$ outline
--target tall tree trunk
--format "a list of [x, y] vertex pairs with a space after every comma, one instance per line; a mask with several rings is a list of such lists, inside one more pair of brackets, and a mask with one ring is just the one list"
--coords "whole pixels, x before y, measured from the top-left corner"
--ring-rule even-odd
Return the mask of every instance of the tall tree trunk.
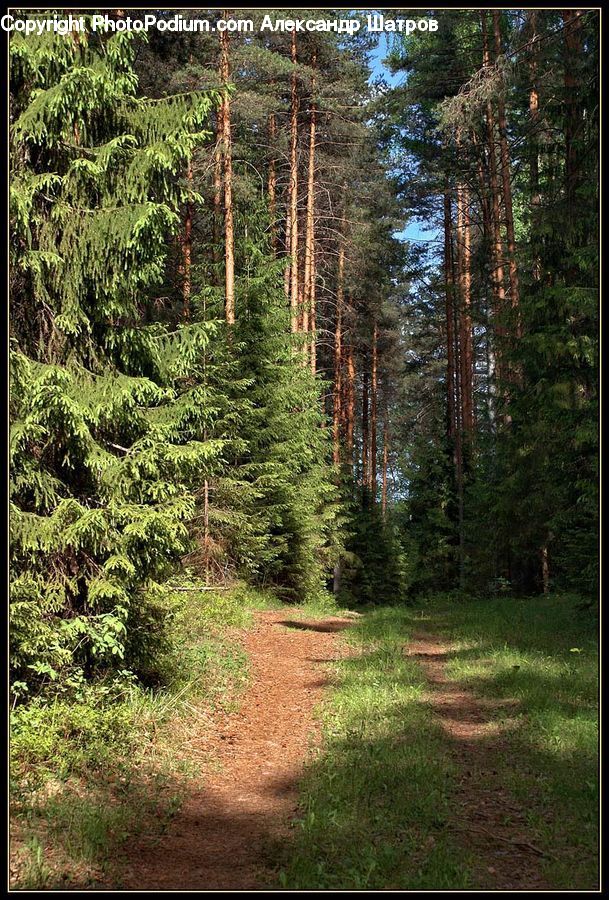
[[315, 243], [313, 242], [311, 267], [312, 265], [310, 289], [310, 330], [311, 334], [310, 341], [310, 365], [312, 374], [316, 375], [317, 363], [316, 328], [316, 271], [315, 248]]
[[382, 516], [384, 520], [386, 519], [387, 505], [387, 492], [388, 470], [389, 436], [389, 428], [387, 404], [385, 401], [384, 416], [383, 441], [382, 485], [381, 496], [381, 506]]
[[378, 372], [378, 327], [375, 321], [373, 328], [372, 342], [371, 379], [371, 400], [370, 423], [370, 469], [369, 474], [372, 503], [376, 502], [377, 482], [377, 394]]
[[[290, 257], [291, 241], [291, 228], [292, 224], [291, 211], [291, 196], [292, 190], [290, 181], [288, 192], [288, 196], [286, 206], [285, 233], [285, 252], [287, 257]], [[288, 305], [290, 305], [291, 271], [291, 262], [286, 268], [284, 274], [284, 283], [285, 295]]]
[[[315, 79], [313, 77], [309, 137], [309, 148], [305, 237], [305, 257], [303, 303], [303, 326], [303, 330], [309, 331], [307, 318], [314, 319], [315, 315], [313, 310], [314, 296], [315, 262], [315, 152], [316, 130], [316, 106], [314, 98], [315, 86]], [[316, 61], [316, 55], [313, 51], [311, 66], [315, 71]]]
[[452, 223], [451, 200], [447, 190], [444, 195], [444, 257], [445, 279], [445, 298], [447, 345], [447, 434], [455, 454], [455, 442], [457, 427], [455, 401], [455, 382], [456, 378], [455, 355], [454, 302], [454, 283], [452, 267]]
[[461, 182], [457, 187], [457, 223], [460, 297], [459, 321], [460, 359], [461, 417], [463, 432], [471, 439], [474, 424], [473, 411], [473, 366], [472, 343], [471, 298], [471, 229], [468, 188]]
[[355, 419], [355, 369], [353, 345], [353, 337], [351, 335], [347, 344], [346, 375], [347, 380], [346, 391], [346, 421], [345, 425], [346, 435], [346, 454], [349, 465], [353, 468], [354, 462], [354, 441]]
[[342, 377], [342, 329], [344, 282], [344, 266], [345, 252], [343, 238], [341, 234], [338, 258], [337, 283], [336, 310], [334, 345], [334, 372], [333, 407], [333, 461], [335, 466], [340, 466], [340, 440]]
[[[232, 157], [230, 100], [227, 92], [224, 92], [222, 102], [222, 113], [221, 117], [222, 133], [222, 150], [224, 189], [225, 252], [225, 317], [228, 325], [233, 325], [235, 321], [234, 264], [234, 232], [232, 186]], [[220, 78], [223, 84], [227, 85], [230, 75], [229, 44], [229, 33], [225, 31], [220, 33], [220, 46], [221, 50], [220, 65]], [[228, 18], [230, 11], [226, 10], [222, 12], [224, 18]]]
[[276, 163], [275, 156], [276, 134], [276, 124], [275, 115], [271, 114], [269, 118], [269, 136], [270, 152], [268, 182], [268, 194], [270, 226], [270, 239], [272, 253], [275, 257], [277, 250], [276, 207]]
[[[459, 562], [459, 582], [462, 588], [464, 584], [464, 547], [463, 466], [463, 432], [461, 390], [461, 358], [462, 354], [460, 321], [461, 315], [457, 308], [457, 294], [456, 289], [458, 280], [454, 258], [452, 232], [452, 213], [450, 195], [446, 191], [444, 199], [445, 264], [448, 373], [452, 372], [452, 378], [446, 378], [453, 390], [449, 393], [449, 403], [448, 421], [452, 429], [458, 520]], [[452, 392], [452, 403], [450, 398]]]
[[[461, 363], [462, 352], [461, 341], [460, 314], [455, 307], [454, 314], [455, 352], [455, 422], [456, 426], [455, 443], [455, 454], [456, 476], [458, 523], [458, 552], [459, 584], [462, 589], [465, 584], [465, 576], [464, 511], [464, 470], [463, 447], [463, 413], [461, 379], [462, 368]], [[457, 282], [457, 274], [453, 254], [451, 254], [452, 264], [452, 276], [453, 284]]]
[[[497, 104], [502, 181], [506, 227], [508, 258], [510, 281], [510, 300], [515, 319], [514, 325], [517, 337], [521, 336], [521, 326], [519, 304], [519, 281], [516, 254], [516, 248], [511, 185], [511, 170], [507, 134], [507, 127], [503, 87], [499, 93]], [[500, 20], [500, 11], [496, 8], [493, 12], [493, 17], [496, 59], [502, 54]]]
[[[495, 370], [500, 383], [503, 378], [502, 351], [502, 342], [505, 335], [503, 320], [505, 313], [505, 291], [503, 261], [503, 246], [501, 234], [501, 212], [496, 150], [496, 125], [492, 101], [488, 99], [486, 106], [486, 118], [487, 148], [489, 164], [489, 175], [491, 202], [490, 217], [491, 231], [492, 284], [494, 332], [499, 341], [495, 343]], [[490, 67], [491, 62], [488, 38], [486, 12], [481, 16], [483, 39], [483, 67]]]
[[[298, 302], [299, 298], [298, 259], [298, 170], [297, 149], [298, 127], [298, 100], [296, 71], [294, 67], [291, 77], [290, 137], [290, 177], [289, 208], [289, 250], [291, 259], [290, 266], [289, 296], [291, 311], [291, 327], [292, 333], [298, 331]], [[296, 34], [292, 31], [291, 50], [291, 60], [295, 68], [297, 61], [297, 53]]]

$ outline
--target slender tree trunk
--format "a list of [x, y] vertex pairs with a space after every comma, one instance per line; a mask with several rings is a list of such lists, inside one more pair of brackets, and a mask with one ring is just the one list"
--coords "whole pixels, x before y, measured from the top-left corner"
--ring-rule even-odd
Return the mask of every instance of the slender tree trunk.
[[209, 585], [210, 565], [210, 559], [209, 546], [210, 542], [209, 519], [209, 483], [207, 479], [204, 479], [204, 507], [203, 511], [204, 529], [204, 548], [205, 570], [205, 584]]
[[387, 404], [385, 401], [384, 416], [383, 441], [382, 485], [381, 496], [381, 504], [382, 516], [384, 520], [386, 519], [387, 505], [387, 492], [388, 470], [389, 436], [389, 428]]
[[[539, 224], [539, 216], [541, 201], [541, 197], [539, 185], [539, 140], [540, 120], [538, 74], [537, 43], [539, 38], [537, 31], [537, 10], [531, 10], [529, 14], [529, 21], [531, 48], [529, 59], [530, 90], [529, 95], [529, 110], [532, 127], [530, 138], [530, 179], [529, 184], [531, 201], [533, 225], [533, 236], [532, 241], [534, 248], [539, 246], [536, 236], [536, 230]], [[543, 593], [547, 595], [550, 591], [550, 573], [548, 547], [547, 540], [541, 548], [541, 576]], [[541, 260], [538, 252], [534, 252], [533, 256], [532, 271], [533, 282], [539, 283], [541, 279]]]
[[347, 346], [347, 353], [346, 366], [347, 374], [346, 407], [346, 453], [349, 464], [353, 469], [354, 461], [354, 437], [355, 415], [355, 368], [353, 346], [353, 337], [350, 336]]
[[[303, 323], [308, 325], [307, 316], [311, 321], [316, 317], [313, 309], [314, 299], [315, 259], [315, 152], [316, 130], [316, 107], [314, 98], [315, 84], [314, 78], [312, 88], [309, 139], [309, 148], [305, 240], [305, 254], [303, 308]], [[311, 65], [315, 70], [316, 62], [316, 55], [314, 51]], [[309, 331], [308, 326], [302, 330]]]
[[[299, 212], [299, 243], [300, 245], [298, 249], [299, 259], [298, 292], [297, 304], [298, 316], [298, 331], [305, 333], [308, 332], [308, 310], [304, 301], [305, 285], [305, 257], [302, 246], [303, 240], [306, 242], [306, 205], [302, 213]], [[302, 364], [306, 364], [306, 360], [303, 354]]]
[[[285, 236], [285, 252], [287, 257], [290, 257], [291, 241], [291, 229], [292, 225], [291, 210], [291, 196], [292, 190], [290, 181], [288, 192], [288, 197], [286, 205]], [[284, 274], [284, 286], [286, 299], [289, 306], [290, 302], [291, 272], [291, 262], [286, 267]]]
[[268, 183], [269, 212], [270, 222], [270, 238], [272, 254], [276, 257], [277, 247], [276, 210], [276, 163], [275, 156], [276, 134], [276, 124], [275, 115], [271, 114], [269, 118], [269, 135], [270, 153]]
[[456, 270], [453, 247], [452, 232], [452, 213], [450, 195], [446, 191], [444, 208], [445, 222], [445, 277], [447, 285], [447, 354], [452, 364], [452, 385], [454, 393], [452, 408], [452, 424], [454, 439], [454, 458], [458, 521], [458, 545], [459, 585], [464, 587], [464, 509], [463, 486], [463, 431], [461, 378], [462, 372], [461, 362], [462, 352], [461, 339], [462, 333], [461, 324], [461, 314], [457, 307], [457, 295], [456, 288], [460, 278]]
[[310, 330], [311, 334], [310, 341], [310, 363], [312, 375], [316, 375], [317, 365], [316, 326], [316, 271], [315, 248], [315, 242], [313, 242], [311, 267], [310, 298]]
[[345, 254], [343, 238], [341, 234], [338, 258], [336, 312], [336, 318], [334, 344], [334, 383], [333, 406], [333, 460], [336, 467], [340, 466], [340, 437], [342, 377], [342, 330], [344, 279], [344, 264]]
[[[289, 244], [291, 261], [290, 266], [290, 283], [289, 292], [291, 312], [291, 332], [298, 332], [298, 310], [299, 290], [298, 267], [298, 170], [297, 149], [298, 127], [298, 101], [296, 72], [294, 67], [291, 77], [290, 139], [290, 193], [289, 230], [290, 240]], [[291, 50], [291, 60], [295, 67], [297, 61], [297, 53], [296, 34], [292, 31]]]
[[[505, 335], [503, 320], [505, 313], [505, 293], [503, 259], [503, 247], [501, 235], [501, 220], [500, 197], [496, 150], [496, 125], [492, 101], [488, 99], [486, 106], [486, 123], [491, 205], [490, 213], [491, 233], [492, 283], [494, 332], [499, 341], [495, 343], [495, 370], [500, 383], [503, 378], [502, 353], [501, 343]], [[491, 63], [488, 37], [486, 13], [481, 16], [483, 39], [483, 66], [490, 67]]]
[[460, 298], [460, 321], [459, 325], [461, 354], [460, 353], [461, 374], [461, 417], [464, 434], [470, 439], [473, 431], [473, 375], [471, 301], [471, 229], [469, 205], [469, 192], [466, 186], [461, 183], [457, 186], [457, 220]]
[[[499, 93], [497, 105], [498, 111], [498, 123], [503, 193], [507, 240], [508, 260], [510, 280], [510, 300], [515, 319], [514, 325], [517, 338], [522, 334], [519, 306], [519, 281], [516, 254], [516, 248], [511, 185], [511, 170], [507, 137], [507, 126], [503, 88]], [[493, 12], [493, 17], [496, 59], [502, 54], [500, 22], [500, 11], [496, 8]]]
[[454, 311], [454, 285], [452, 267], [452, 223], [451, 200], [447, 190], [444, 196], [444, 257], [445, 279], [445, 296], [447, 343], [447, 434], [455, 455], [455, 441], [457, 428], [455, 404], [455, 381], [456, 377], [455, 356]]
[[[458, 552], [459, 584], [462, 589], [465, 585], [464, 518], [464, 475], [463, 452], [463, 415], [461, 380], [461, 362], [462, 351], [461, 342], [460, 315], [455, 308], [454, 313], [455, 352], [455, 419], [456, 429], [455, 442], [456, 464], [457, 507], [458, 515], [458, 542], [459, 548]], [[453, 284], [457, 281], [453, 254], [452, 259], [452, 276]]]
[[371, 384], [370, 438], [370, 469], [369, 474], [372, 503], [376, 502], [377, 482], [377, 394], [378, 372], [378, 327], [375, 321], [373, 328], [372, 341]]
[[[222, 101], [223, 108], [221, 117], [222, 133], [222, 150], [224, 189], [225, 256], [225, 317], [228, 325], [233, 325], [235, 321], [234, 264], [234, 232], [232, 186], [232, 157], [230, 100], [228, 95], [225, 91]], [[229, 45], [229, 33], [225, 31], [220, 33], [220, 46], [221, 50], [220, 73], [221, 80], [226, 86], [230, 76]], [[228, 19], [229, 11], [225, 10], [222, 15]]]
[[541, 564], [542, 580], [543, 592], [546, 596], [550, 591], [550, 573], [548, 552], [548, 548], [547, 544], [544, 544], [541, 549]]

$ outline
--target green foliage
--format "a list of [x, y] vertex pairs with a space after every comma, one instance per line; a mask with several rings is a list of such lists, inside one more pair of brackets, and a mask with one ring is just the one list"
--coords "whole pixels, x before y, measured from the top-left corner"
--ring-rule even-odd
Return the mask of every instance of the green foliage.
[[[217, 413], [208, 435], [224, 443], [226, 463], [208, 483], [207, 538], [199, 520], [196, 529], [199, 551], [192, 557], [213, 576], [231, 571], [257, 585], [274, 585], [287, 601], [308, 601], [322, 592], [339, 544], [336, 539], [339, 500], [329, 463], [329, 441], [320, 400], [323, 383], [303, 364], [302, 337], [290, 334], [290, 320], [283, 290], [283, 264], [272, 260], [264, 233], [265, 209], [251, 205], [245, 237], [236, 244], [240, 272], [236, 281], [237, 322], [229, 334], [224, 330], [206, 350], [205, 382]], [[200, 317], [215, 316], [218, 302], [217, 292], [204, 283], [193, 301]]]
[[341, 598], [364, 604], [382, 604], [403, 602], [413, 576], [412, 568], [412, 547], [407, 551], [404, 545], [404, 537], [398, 525], [398, 518], [393, 510], [383, 519], [379, 506], [371, 503], [369, 494], [365, 491], [349, 521], [350, 534], [347, 543], [341, 582]]
[[187, 784], [188, 766], [177, 748], [216, 711], [234, 711], [249, 674], [247, 660], [232, 631], [250, 624], [252, 608], [277, 603], [273, 596], [241, 585], [230, 591], [200, 591], [201, 582], [192, 572], [180, 579], [172, 579], [167, 589], [172, 591], [164, 652], [155, 658], [165, 687], [146, 690], [129, 671], [122, 670], [104, 680], [63, 683], [63, 691], [51, 697], [44, 693], [29, 703], [17, 705], [11, 714], [10, 775], [15, 822], [13, 844], [16, 885], [20, 888], [91, 887], [111, 868], [127, 839], [131, 839], [143, 829], [161, 833], [179, 806]]
[[[457, 586], [481, 594], [508, 589], [518, 594], [569, 589], [592, 597], [598, 591], [598, 403], [599, 399], [598, 196], [598, 17], [591, 9], [568, 21], [563, 11], [507, 11], [497, 15], [504, 52], [495, 59], [494, 19], [485, 12], [460, 10], [448, 13], [438, 34], [395, 38], [391, 51], [391, 66], [409, 74], [404, 84], [389, 92], [383, 104], [385, 136], [398, 161], [406, 201], [418, 217], [441, 223], [440, 195], [445, 194], [453, 208], [458, 184], [470, 191], [470, 214], [478, 225], [472, 232], [471, 298], [476, 425], [473, 434], [460, 436], [465, 451], [461, 478], [457, 469], [455, 440], [447, 428], [447, 343], [445, 261], [434, 248], [428, 254], [410, 251], [416, 288], [406, 300], [406, 321], [412, 341], [412, 363], [404, 386], [403, 415], [404, 470], [411, 518], [408, 528], [420, 551], [422, 588], [434, 590]], [[503, 261], [505, 301], [495, 295], [487, 114], [492, 109], [497, 123], [500, 99], [505, 110], [515, 220], [515, 265], [519, 282], [518, 320], [514, 309], [509, 261]], [[484, 41], [481, 18], [486, 20], [491, 65], [483, 65]], [[454, 264], [459, 236], [452, 233]], [[502, 217], [505, 199], [496, 197]]]
[[202, 126], [214, 98], [198, 95], [152, 104], [136, 99], [132, 40], [120, 35], [103, 41], [59, 41], [52, 33], [44, 40], [12, 41], [11, 217], [14, 236], [10, 256], [14, 282], [11, 352], [11, 540], [13, 588], [11, 610], [12, 662], [18, 696], [54, 685], [74, 685], [85, 675], [128, 667], [149, 678], [151, 661], [160, 647], [167, 602], [163, 580], [189, 544], [187, 521], [192, 518], [199, 475], [219, 457], [223, 443], [203, 439], [204, 425], [213, 414], [195, 379], [197, 362], [214, 329], [202, 323], [173, 329], [154, 321], [153, 298], [164, 268], [167, 236], [180, 220], [176, 212], [183, 193], [176, 175], [194, 146], [207, 138]]

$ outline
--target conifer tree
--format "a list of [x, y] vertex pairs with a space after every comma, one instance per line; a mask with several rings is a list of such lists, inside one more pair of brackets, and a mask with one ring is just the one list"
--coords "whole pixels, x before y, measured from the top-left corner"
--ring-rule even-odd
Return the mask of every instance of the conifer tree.
[[168, 238], [179, 226], [179, 203], [191, 199], [178, 178], [195, 146], [208, 138], [206, 127], [215, 95], [196, 93], [160, 101], [138, 98], [133, 65], [133, 42], [130, 34], [75, 36], [73, 40], [46, 31], [41, 36], [11, 39], [11, 262], [14, 284], [11, 343], [12, 587], [11, 620], [12, 660], [21, 690], [83, 672], [129, 667], [150, 675], [164, 617], [164, 579], [188, 546], [188, 528], [201, 472], [217, 464], [223, 445], [203, 438], [210, 411], [197, 381], [198, 362], [212, 331], [204, 324], [167, 325], [156, 292], [163, 276]]

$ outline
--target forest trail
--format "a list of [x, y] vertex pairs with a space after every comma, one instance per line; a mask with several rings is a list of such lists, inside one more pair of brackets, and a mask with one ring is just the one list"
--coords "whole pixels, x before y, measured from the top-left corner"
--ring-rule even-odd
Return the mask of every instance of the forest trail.
[[325, 666], [348, 653], [339, 633], [354, 622], [348, 618], [333, 617], [312, 621], [293, 617], [293, 609], [256, 612], [256, 621], [243, 640], [250, 662], [250, 683], [242, 699], [239, 711], [222, 719], [212, 734], [202, 735], [200, 748], [209, 753], [213, 769], [202, 775], [163, 837], [142, 839], [129, 848], [121, 887], [128, 890], [255, 890], [276, 883], [274, 847], [288, 836], [291, 820], [297, 808], [298, 784], [307, 752], [320, 735], [313, 712], [330, 680]]
[[445, 670], [452, 647], [441, 638], [428, 633], [414, 634], [406, 652], [420, 663], [431, 689], [422, 697], [431, 707], [449, 743], [451, 755], [457, 767], [456, 790], [452, 803], [453, 817], [450, 826], [458, 836], [459, 842], [472, 861], [477, 888], [499, 891], [551, 890], [552, 886], [545, 881], [541, 865], [543, 854], [528, 831], [525, 808], [498, 782], [495, 765], [498, 755], [509, 751], [509, 744], [503, 735], [511, 726], [510, 710], [517, 708], [518, 700], [489, 699], [478, 696], [462, 684], [449, 678]]

